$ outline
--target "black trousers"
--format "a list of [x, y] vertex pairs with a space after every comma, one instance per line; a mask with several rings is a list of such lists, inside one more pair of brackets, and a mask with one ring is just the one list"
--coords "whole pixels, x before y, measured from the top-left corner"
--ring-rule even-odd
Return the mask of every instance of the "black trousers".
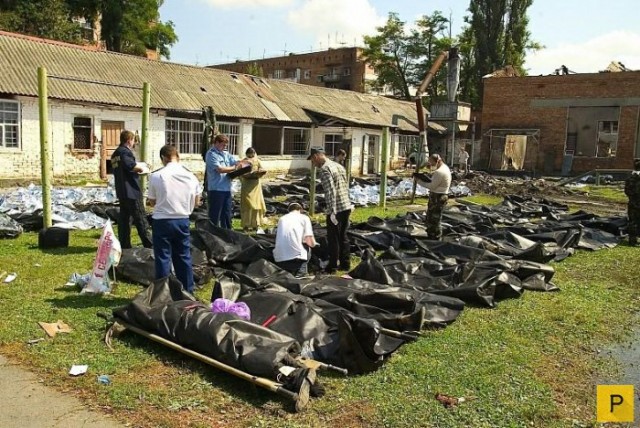
[[329, 263], [326, 270], [331, 270], [339, 268], [343, 270], [350, 270], [350, 243], [347, 234], [351, 210], [345, 210], [336, 214], [337, 226], [331, 222], [330, 216], [326, 217], [328, 246], [329, 256]]
[[131, 248], [131, 228], [130, 224], [132, 218], [143, 245], [146, 248], [152, 248], [152, 242], [149, 236], [148, 229], [148, 224], [144, 207], [141, 198], [137, 199], [123, 199], [119, 201], [120, 209], [118, 220], [118, 238], [123, 249]]

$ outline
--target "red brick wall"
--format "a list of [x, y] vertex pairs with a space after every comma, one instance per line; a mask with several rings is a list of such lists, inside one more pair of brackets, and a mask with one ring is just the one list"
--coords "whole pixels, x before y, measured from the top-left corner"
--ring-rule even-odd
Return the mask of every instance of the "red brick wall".
[[[364, 85], [365, 65], [361, 58], [361, 48], [340, 48], [325, 51], [262, 59], [215, 65], [210, 67], [242, 73], [246, 73], [247, 67], [251, 64], [255, 63], [263, 69], [264, 74], [266, 78], [276, 70], [285, 70], [288, 78], [290, 72], [300, 69], [300, 79], [299, 83], [323, 87], [328, 86], [323, 82], [318, 82], [317, 77], [329, 74], [332, 68], [337, 68], [341, 71], [346, 67], [351, 68], [349, 76], [342, 76], [338, 82], [331, 82], [341, 89], [348, 85], [351, 90], [364, 93]], [[310, 70], [309, 80], [304, 78], [304, 70]]]
[[[573, 99], [577, 101], [582, 98], [621, 98], [640, 97], [640, 72], [622, 72], [553, 76], [500, 78], [484, 78], [484, 94], [482, 115], [484, 132], [494, 129], [507, 128], [521, 129], [527, 128], [540, 130], [538, 153], [536, 163], [538, 171], [552, 170], [558, 173], [561, 168], [566, 136], [566, 127], [567, 107], [531, 107], [532, 100]], [[588, 171], [597, 168], [632, 168], [636, 137], [637, 119], [640, 106], [621, 106], [616, 157], [608, 158], [574, 157], [572, 173]], [[490, 150], [488, 137], [484, 137], [481, 156], [488, 160]]]

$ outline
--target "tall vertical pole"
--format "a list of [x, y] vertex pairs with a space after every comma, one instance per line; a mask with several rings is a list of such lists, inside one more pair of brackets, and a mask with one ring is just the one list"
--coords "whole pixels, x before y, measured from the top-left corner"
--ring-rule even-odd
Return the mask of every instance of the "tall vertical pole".
[[[422, 160], [424, 158], [428, 157], [429, 154], [427, 138], [427, 125], [428, 119], [426, 119], [421, 97], [416, 99], [416, 108], [418, 119], [418, 128], [420, 137], [420, 141], [416, 164], [415, 173], [419, 172]], [[417, 185], [417, 180], [414, 176], [412, 191], [411, 204], [414, 204]]]
[[309, 212], [312, 217], [315, 215], [315, 206], [316, 184], [316, 177], [317, 171], [314, 165], [312, 163], [310, 173], [310, 189]]
[[[149, 121], [150, 92], [150, 84], [146, 81], [143, 85], [143, 93], [142, 116], [141, 150], [140, 151], [141, 161], [149, 164], [149, 149], [148, 145]], [[141, 178], [141, 186], [144, 194], [147, 183], [147, 177], [143, 175]]]
[[383, 127], [382, 143], [381, 152], [380, 171], [381, 175], [380, 190], [380, 207], [386, 210], [386, 200], [388, 159], [389, 135], [389, 127]]
[[47, 73], [45, 67], [38, 67], [38, 85], [39, 107], [40, 137], [41, 159], [42, 200], [43, 204], [43, 227], [46, 229], [52, 226], [51, 189], [51, 142], [48, 133], [48, 101], [47, 78]]

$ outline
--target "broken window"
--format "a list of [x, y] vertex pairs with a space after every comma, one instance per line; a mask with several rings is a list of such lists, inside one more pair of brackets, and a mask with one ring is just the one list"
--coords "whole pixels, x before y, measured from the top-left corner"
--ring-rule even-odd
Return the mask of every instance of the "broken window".
[[420, 136], [412, 135], [398, 135], [398, 141], [397, 139], [398, 149], [398, 157], [403, 158], [407, 158], [413, 152], [417, 152], [419, 149]]
[[306, 80], [310, 79], [311, 75], [311, 70], [304, 70], [304, 74], [303, 75]]
[[567, 133], [565, 143], [565, 152], [569, 153], [574, 150], [574, 156], [581, 157], [606, 157], [615, 156], [617, 148], [618, 134], [618, 122], [620, 114], [620, 107], [616, 106], [596, 106], [592, 107], [569, 107], [567, 121]]
[[0, 147], [7, 148], [20, 148], [20, 141], [19, 137], [20, 133], [20, 111], [18, 102], [7, 100], [0, 100]]
[[282, 135], [282, 128], [272, 126], [254, 125], [252, 133], [252, 146], [256, 151], [258, 156], [263, 155], [281, 155]]
[[611, 157], [615, 156], [616, 152], [618, 136], [618, 121], [598, 121], [598, 131], [596, 151], [596, 157]]
[[345, 67], [343, 71], [343, 75], [346, 76], [350, 76], [351, 74], [351, 68], [349, 67]]
[[310, 138], [310, 130], [303, 128], [284, 128], [284, 139], [283, 154], [288, 155], [305, 155], [308, 149]]
[[343, 136], [342, 134], [325, 134], [324, 139], [324, 148], [327, 155], [334, 158], [338, 151], [342, 148]]
[[75, 117], [73, 121], [73, 150], [92, 150], [92, 138], [93, 134], [92, 129], [92, 119], [89, 117]]

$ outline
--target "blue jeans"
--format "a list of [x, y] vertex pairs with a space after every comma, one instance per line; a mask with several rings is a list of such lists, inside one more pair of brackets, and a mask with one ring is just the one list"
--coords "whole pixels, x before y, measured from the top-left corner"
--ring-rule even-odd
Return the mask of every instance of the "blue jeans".
[[189, 218], [183, 219], [154, 219], [152, 223], [153, 236], [152, 234], [155, 266], [156, 279], [166, 278], [170, 273], [172, 263], [174, 268], [176, 277], [182, 284], [185, 290], [192, 293], [194, 290], [194, 284], [191, 255], [190, 246], [190, 228]]
[[232, 195], [230, 191], [208, 191], [208, 212], [210, 221], [215, 225], [227, 229], [231, 229], [232, 207]]

